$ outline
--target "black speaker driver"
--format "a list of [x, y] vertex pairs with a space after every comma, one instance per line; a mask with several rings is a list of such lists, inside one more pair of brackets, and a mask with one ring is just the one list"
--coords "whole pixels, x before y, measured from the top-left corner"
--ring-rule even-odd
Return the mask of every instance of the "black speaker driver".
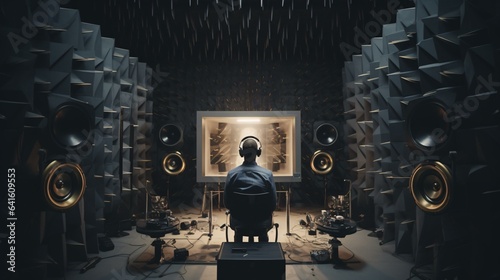
[[76, 104], [66, 103], [57, 108], [57, 109], [52, 117], [50, 124], [50, 130], [53, 138], [58, 145], [64, 148], [76, 148], [85, 145], [90, 139], [93, 122], [92, 116], [89, 115], [88, 112]]
[[180, 152], [174, 152], [165, 156], [162, 162], [162, 165], [163, 169], [167, 174], [172, 175], [177, 175], [183, 172], [184, 171], [186, 166], [185, 161]]
[[86, 179], [82, 169], [81, 169], [80, 165], [73, 163], [54, 160], [46, 166], [42, 174], [42, 178], [43, 194], [47, 205], [55, 210], [66, 210], [77, 204], [82, 197], [84, 193], [86, 185]]
[[338, 137], [338, 133], [337, 128], [333, 125], [329, 123], [323, 123], [316, 128], [315, 135], [316, 139], [319, 144], [325, 146], [330, 146], [334, 144], [337, 141]]
[[328, 153], [320, 150], [319, 150], [315, 152], [311, 158], [310, 164], [311, 168], [316, 174], [323, 175], [328, 173], [333, 169], [334, 163], [333, 157]]
[[413, 171], [410, 178], [410, 190], [416, 204], [419, 208], [426, 212], [438, 213], [439, 212], [444, 211], [449, 204], [451, 197], [451, 190], [452, 176], [448, 167], [439, 161], [434, 161], [430, 162], [425, 162], [418, 165]]
[[173, 124], [166, 124], [161, 127], [159, 131], [159, 138], [161, 142], [162, 143], [167, 146], [174, 146], [180, 143], [183, 137], [183, 133], [182, 129], [178, 126]]
[[411, 139], [416, 147], [423, 150], [438, 150], [443, 147], [450, 138], [452, 130], [451, 124], [448, 119], [448, 115], [444, 106], [437, 102], [432, 101], [428, 102], [423, 102], [417, 105], [413, 110], [409, 118], [408, 128]]

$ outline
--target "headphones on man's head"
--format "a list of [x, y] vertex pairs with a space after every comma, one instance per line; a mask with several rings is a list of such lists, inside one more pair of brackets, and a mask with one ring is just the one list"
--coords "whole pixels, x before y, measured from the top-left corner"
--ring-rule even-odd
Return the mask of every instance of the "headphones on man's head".
[[240, 141], [239, 148], [239, 155], [243, 158], [246, 153], [243, 148], [243, 144], [246, 140], [251, 139], [255, 140], [258, 144], [258, 147], [256, 151], [256, 155], [259, 156], [261, 155], [262, 149], [262, 145], [260, 141], [257, 137], [253, 136], [246, 136]]

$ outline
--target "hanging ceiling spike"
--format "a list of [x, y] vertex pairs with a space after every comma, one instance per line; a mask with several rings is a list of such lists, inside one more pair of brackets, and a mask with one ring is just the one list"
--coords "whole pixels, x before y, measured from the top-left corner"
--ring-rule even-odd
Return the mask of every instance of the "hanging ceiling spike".
[[274, 10], [274, 7], [271, 7], [270, 18], [271, 23], [273, 19]]
[[268, 37], [270, 40], [271, 36], [271, 22], [268, 22]]
[[258, 37], [259, 33], [257, 29], [256, 31], [256, 44], [258, 47], [258, 39], [259, 35]]

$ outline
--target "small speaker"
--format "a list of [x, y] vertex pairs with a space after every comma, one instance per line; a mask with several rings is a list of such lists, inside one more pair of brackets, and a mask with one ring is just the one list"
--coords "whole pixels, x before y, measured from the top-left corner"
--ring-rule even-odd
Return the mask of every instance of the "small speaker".
[[162, 167], [165, 172], [170, 175], [177, 175], [181, 173], [185, 170], [186, 166], [186, 164], [185, 160], [180, 152], [176, 151], [168, 154], [164, 157], [162, 163]]
[[313, 172], [319, 175], [323, 175], [327, 174], [332, 171], [334, 164], [334, 160], [331, 154], [327, 152], [319, 150], [314, 153], [312, 157], [311, 156], [310, 166]]
[[338, 126], [333, 122], [315, 122], [313, 126], [314, 126], [314, 136], [313, 143], [322, 147], [331, 147], [338, 142], [339, 138], [339, 133]]
[[448, 207], [452, 194], [452, 175], [450, 169], [444, 164], [438, 161], [429, 161], [419, 164], [413, 171], [409, 180], [411, 193], [417, 206], [425, 212], [435, 213], [439, 213], [443, 211]]
[[169, 147], [173, 147], [179, 145], [183, 142], [183, 130], [178, 125], [172, 124], [164, 124], [159, 130], [159, 139], [162, 144]]

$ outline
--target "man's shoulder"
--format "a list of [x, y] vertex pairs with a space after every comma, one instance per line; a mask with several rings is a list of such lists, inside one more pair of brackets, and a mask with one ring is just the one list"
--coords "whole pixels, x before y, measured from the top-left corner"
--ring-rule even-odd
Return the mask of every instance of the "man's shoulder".
[[256, 168], [258, 168], [261, 172], [266, 174], [268, 175], [272, 175], [272, 171], [264, 167], [257, 165]]

